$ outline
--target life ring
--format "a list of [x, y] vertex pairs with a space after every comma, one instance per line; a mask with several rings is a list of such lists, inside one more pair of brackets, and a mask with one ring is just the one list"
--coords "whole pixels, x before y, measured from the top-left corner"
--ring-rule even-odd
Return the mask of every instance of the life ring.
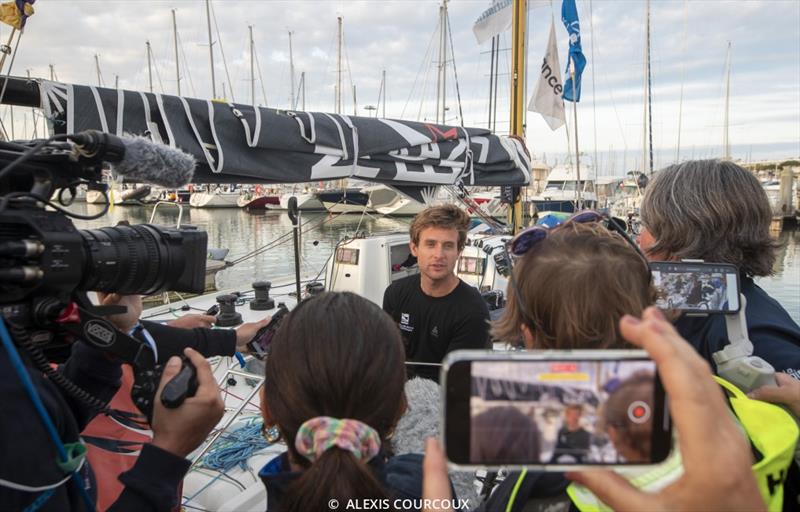
[[255, 188], [256, 195], [261, 195], [263, 190], [261, 185], [257, 185]]

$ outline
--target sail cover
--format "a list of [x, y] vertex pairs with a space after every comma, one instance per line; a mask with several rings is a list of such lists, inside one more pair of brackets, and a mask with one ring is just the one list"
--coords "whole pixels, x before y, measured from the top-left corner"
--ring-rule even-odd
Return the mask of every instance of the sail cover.
[[530, 157], [523, 143], [519, 138], [497, 136], [484, 129], [447, 126], [428, 123], [322, 113], [281, 110], [226, 102], [54, 82], [41, 80], [39, 84], [41, 106], [58, 133], [72, 133], [93, 129], [118, 135], [150, 133], [153, 138], [194, 155], [199, 164], [193, 181], [200, 183], [290, 183], [352, 178], [410, 187], [445, 185], [487, 186], [524, 185], [529, 182]]

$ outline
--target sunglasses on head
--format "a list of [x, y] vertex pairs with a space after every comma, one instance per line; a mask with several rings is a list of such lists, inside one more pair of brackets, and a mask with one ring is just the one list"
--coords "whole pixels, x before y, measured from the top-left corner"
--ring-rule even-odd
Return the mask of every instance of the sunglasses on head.
[[537, 244], [546, 238], [552, 230], [574, 223], [599, 223], [610, 231], [620, 234], [646, 262], [647, 260], [645, 256], [636, 243], [630, 236], [627, 231], [627, 223], [621, 219], [606, 216], [598, 212], [591, 210], [584, 210], [573, 215], [562, 223], [552, 228], [548, 228], [543, 226], [533, 226], [524, 230], [515, 236], [508, 244], [508, 251], [512, 257], [512, 259], [521, 257], [529, 251]]
[[[579, 223], [583, 224], [597, 222], [610, 231], [620, 234], [626, 241], [640, 256], [649, 270], [648, 260], [637, 244], [630, 236], [627, 231], [627, 224], [624, 220], [607, 216], [592, 210], [584, 210], [573, 215], [560, 224], [550, 228], [542, 226], [534, 226], [526, 229], [519, 233], [507, 244], [506, 249], [513, 267], [514, 260], [522, 257], [540, 242], [546, 238], [552, 230], [574, 223]], [[536, 322], [529, 316], [512, 270], [509, 280], [515, 299], [516, 305], [525, 323], [534, 331], [538, 330]]]

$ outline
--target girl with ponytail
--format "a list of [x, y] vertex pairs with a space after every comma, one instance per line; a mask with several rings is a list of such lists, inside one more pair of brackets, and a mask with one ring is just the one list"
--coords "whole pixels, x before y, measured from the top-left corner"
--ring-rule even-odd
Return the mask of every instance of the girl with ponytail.
[[388, 440], [406, 407], [404, 391], [405, 376], [404, 351], [399, 331], [391, 318], [376, 305], [352, 293], [325, 293], [301, 303], [285, 318], [272, 343], [262, 394], [262, 412], [265, 428], [285, 441], [289, 450], [268, 463], [259, 473], [267, 489], [268, 511], [328, 511], [333, 500], [337, 500], [340, 508], [344, 508], [349, 500], [384, 499], [390, 509], [395, 500], [420, 499], [422, 489], [422, 456], [415, 453], [392, 457]]

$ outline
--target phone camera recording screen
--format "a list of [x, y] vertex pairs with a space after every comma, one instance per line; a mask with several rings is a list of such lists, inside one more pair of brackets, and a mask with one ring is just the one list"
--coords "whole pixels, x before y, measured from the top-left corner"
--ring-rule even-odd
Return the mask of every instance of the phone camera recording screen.
[[653, 268], [653, 283], [659, 291], [656, 304], [660, 309], [675, 309], [693, 311], [739, 311], [739, 299], [736, 273], [734, 268], [718, 267], [707, 265], [688, 266], [684, 264], [667, 265], [658, 266]]
[[471, 370], [470, 423], [470, 462], [474, 464], [499, 465], [553, 464], [560, 465], [591, 464], [646, 464], [652, 462], [653, 423], [658, 420], [655, 401], [656, 389], [656, 366], [651, 360], [623, 361], [473, 361]]

